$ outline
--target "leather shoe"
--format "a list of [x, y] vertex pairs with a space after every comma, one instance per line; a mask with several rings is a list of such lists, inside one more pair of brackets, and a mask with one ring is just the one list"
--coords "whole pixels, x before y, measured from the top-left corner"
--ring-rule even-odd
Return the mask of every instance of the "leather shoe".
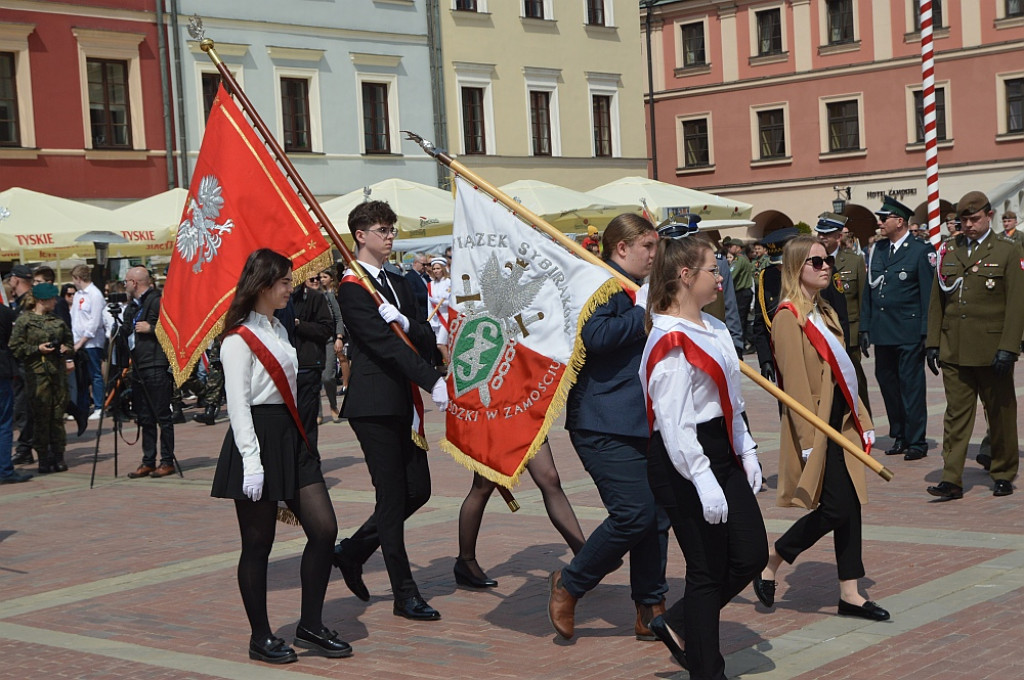
[[68, 466], [64, 460], [57, 460], [53, 465], [53, 472], [63, 472], [68, 470]]
[[959, 486], [942, 480], [938, 485], [927, 487], [927, 492], [932, 495], [940, 498], [945, 501], [959, 499], [963, 498], [963, 489]]
[[894, 455], [905, 454], [907, 451], [907, 445], [900, 439], [898, 438], [894, 440], [893, 446], [889, 449], [885, 451], [885, 455]]
[[357, 598], [365, 602], [370, 601], [370, 596], [367, 588], [362, 578], [362, 565], [352, 561], [345, 559], [341, 542], [334, 549], [333, 561], [335, 566], [340, 570], [346, 585]]
[[995, 480], [993, 495], [997, 497], [1006, 496], [1013, 494], [1013, 487], [1010, 481], [1006, 480]]
[[457, 557], [454, 565], [453, 572], [457, 585], [475, 588], [492, 588], [498, 585], [497, 581], [487, 577], [486, 573], [480, 570], [480, 576], [475, 575], [472, 570], [467, 565], [471, 562], [476, 564], [475, 558], [465, 559]]
[[904, 456], [904, 460], [909, 461], [918, 460], [923, 458], [927, 456], [927, 450], [918, 448], [908, 448]]
[[884, 621], [889, 620], [890, 616], [889, 612], [882, 608], [872, 601], [866, 601], [862, 606], [854, 605], [840, 599], [838, 606], [838, 614], [848, 616], [853, 616], [876, 621]]
[[155, 478], [167, 476], [173, 474], [175, 470], [174, 466], [169, 464], [162, 464], [151, 472], [149, 476]]
[[15, 470], [9, 475], [4, 477], [0, 477], [0, 484], [12, 484], [26, 482], [32, 479], [32, 475]]
[[572, 639], [574, 632], [574, 610], [578, 599], [569, 593], [562, 583], [561, 569], [551, 573], [549, 580], [550, 588], [548, 607], [549, 620], [556, 632], [565, 639]]
[[667, 623], [664, 621], [663, 616], [659, 615], [650, 621], [649, 627], [652, 632], [668, 649], [673, 657], [685, 670], [689, 670], [684, 649], [680, 648], [673, 637]]
[[146, 477], [156, 469], [152, 466], [140, 465], [135, 472], [131, 472], [127, 474], [127, 477], [132, 479]]
[[42, 475], [50, 474], [54, 472], [52, 465], [44, 464], [39, 464], [37, 470], [37, 474]]
[[753, 588], [758, 600], [767, 608], [772, 608], [774, 605], [777, 582], [774, 580], [765, 580], [758, 575], [753, 578]]
[[16, 453], [12, 457], [11, 461], [13, 465], [23, 465], [32, 464], [35, 460], [31, 451], [24, 451]]
[[976, 457], [976, 462], [982, 466], [986, 470], [990, 470], [991, 466], [992, 459], [990, 455], [983, 453], [979, 453]]
[[249, 658], [274, 664], [282, 664], [295, 662], [297, 657], [293, 649], [287, 646], [284, 640], [270, 635], [258, 639], [251, 638], [249, 646]]
[[408, 598], [395, 601], [393, 611], [396, 616], [401, 616], [408, 619], [421, 621], [438, 620], [441, 618], [441, 614], [435, 609], [431, 607], [419, 596], [415, 596]]
[[332, 631], [322, 625], [317, 633], [299, 624], [296, 630], [294, 641], [295, 646], [310, 650], [330, 658], [346, 658], [352, 655], [352, 647], [346, 642], [339, 639], [336, 631]]
[[657, 640], [656, 635], [650, 630], [650, 623], [654, 618], [662, 616], [665, 612], [665, 601], [663, 598], [659, 603], [647, 605], [647, 604], [635, 603], [636, 607], [637, 615], [635, 623], [635, 635], [637, 640], [644, 641], [653, 641]]

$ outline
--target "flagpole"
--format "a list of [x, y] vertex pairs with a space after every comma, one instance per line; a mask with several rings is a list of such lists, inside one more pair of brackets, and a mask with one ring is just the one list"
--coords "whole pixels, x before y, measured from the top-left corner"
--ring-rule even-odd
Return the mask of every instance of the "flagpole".
[[[467, 167], [437, 148], [429, 141], [412, 132], [403, 131], [411, 141], [416, 142], [429, 155], [488, 194], [526, 222], [544, 233], [582, 259], [608, 270], [622, 285], [630, 290], [635, 290], [639, 287], [632, 280], [613, 269], [605, 262], [562, 233], [543, 219], [479, 176]], [[794, 412], [798, 414], [885, 480], [889, 481], [894, 477], [892, 472], [777, 386], [766, 379], [744, 362], [739, 361], [741, 372]]]

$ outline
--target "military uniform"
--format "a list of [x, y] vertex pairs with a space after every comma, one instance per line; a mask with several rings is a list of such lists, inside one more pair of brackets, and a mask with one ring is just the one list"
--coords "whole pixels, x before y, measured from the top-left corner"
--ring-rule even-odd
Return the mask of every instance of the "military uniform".
[[[65, 468], [64, 455], [66, 442], [63, 415], [68, 401], [67, 380], [64, 360], [59, 349], [61, 345], [70, 347], [74, 344], [70, 329], [56, 315], [25, 312], [18, 317], [11, 334], [10, 347], [15, 357], [22, 362], [33, 427], [32, 447], [37, 451], [40, 472], [52, 472], [56, 466]], [[39, 346], [51, 342], [59, 350], [44, 354], [40, 351]]]
[[961, 234], [948, 239], [940, 252], [938, 274], [931, 292], [927, 342], [930, 353], [937, 347], [947, 403], [944, 419], [943, 453], [944, 463], [942, 481], [962, 488], [962, 472], [980, 398], [988, 416], [991, 438], [991, 478], [1011, 482], [1018, 470], [1017, 405], [1012, 368], [1004, 375], [999, 375], [992, 365], [998, 351], [1010, 352], [1015, 362], [1024, 334], [1024, 250], [1011, 239], [996, 233], [990, 229], [969, 255], [968, 237]]

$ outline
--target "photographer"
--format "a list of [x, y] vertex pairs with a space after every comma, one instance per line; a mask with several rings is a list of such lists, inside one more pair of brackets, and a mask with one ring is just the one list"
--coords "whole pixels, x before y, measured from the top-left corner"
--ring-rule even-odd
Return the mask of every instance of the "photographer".
[[[172, 384], [168, 361], [155, 335], [155, 330], [159, 314], [161, 293], [154, 288], [148, 271], [143, 267], [133, 267], [127, 273], [125, 282], [127, 291], [132, 300], [124, 311], [123, 324], [119, 332], [120, 337], [126, 341], [133, 365], [132, 386], [134, 405], [142, 435], [143, 461], [136, 471], [128, 474], [128, 478], [161, 477], [174, 473], [174, 435], [171, 406]], [[157, 429], [159, 423], [160, 465], [156, 467]]]

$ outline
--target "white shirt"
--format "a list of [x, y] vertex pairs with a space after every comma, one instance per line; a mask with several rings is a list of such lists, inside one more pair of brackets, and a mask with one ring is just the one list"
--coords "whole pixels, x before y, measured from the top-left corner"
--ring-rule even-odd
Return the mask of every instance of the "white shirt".
[[911, 232], [907, 231], [902, 237], [895, 241], [890, 241], [890, 250], [893, 251], [898, 250], [909, 237]]
[[[718, 386], [708, 374], [688, 363], [681, 348], [674, 348], [654, 366], [649, 383], [644, 373], [645, 365], [641, 366], [641, 382], [645, 384], [655, 412], [655, 430], [660, 432], [670, 459], [678, 472], [685, 478], [697, 484], [699, 477], [712, 474], [709, 462], [697, 437], [696, 425], [724, 415], [720, 401]], [[738, 358], [728, 328], [720, 320], [702, 312], [703, 326], [674, 316], [653, 314], [653, 327], [646, 345], [649, 349], [669, 331], [683, 331], [714, 358], [722, 359], [732, 401], [734, 449], [739, 455], [755, 450], [756, 446], [742, 417], [746, 407], [741, 394]]]
[[451, 280], [447, 277], [440, 280], [431, 280], [428, 284], [428, 305], [427, 314], [430, 315], [436, 307], [439, 310], [430, 317], [430, 324], [435, 333], [435, 335], [442, 326], [441, 319], [448, 319], [449, 302], [451, 287]]
[[89, 348], [103, 348], [106, 338], [103, 314], [105, 307], [105, 300], [103, 295], [94, 284], [90, 283], [85, 289], [76, 292], [71, 305], [70, 312], [72, 323], [72, 332], [75, 345], [83, 338], [87, 339], [82, 347]]
[[[361, 260], [357, 260], [368, 276], [380, 283], [379, 276], [381, 268], [369, 263], [364, 262]], [[385, 276], [389, 289], [396, 302], [395, 306], [401, 311], [401, 302], [388, 277]], [[347, 269], [344, 274], [354, 274], [353, 270]], [[389, 301], [382, 295], [385, 303]]]
[[[264, 404], [284, 404], [283, 399], [270, 375], [253, 353], [244, 339], [236, 334], [232, 334], [223, 339], [220, 356], [224, 373], [226, 404], [235, 443], [242, 456], [245, 475], [262, 472], [260, 457], [260, 445], [256, 437], [250, 406]], [[298, 367], [296, 349], [289, 343], [286, 328], [275, 318], [270, 319], [254, 311], [250, 313], [242, 325], [250, 329], [279, 361], [289, 382], [293, 399], [296, 395], [296, 378]]]

